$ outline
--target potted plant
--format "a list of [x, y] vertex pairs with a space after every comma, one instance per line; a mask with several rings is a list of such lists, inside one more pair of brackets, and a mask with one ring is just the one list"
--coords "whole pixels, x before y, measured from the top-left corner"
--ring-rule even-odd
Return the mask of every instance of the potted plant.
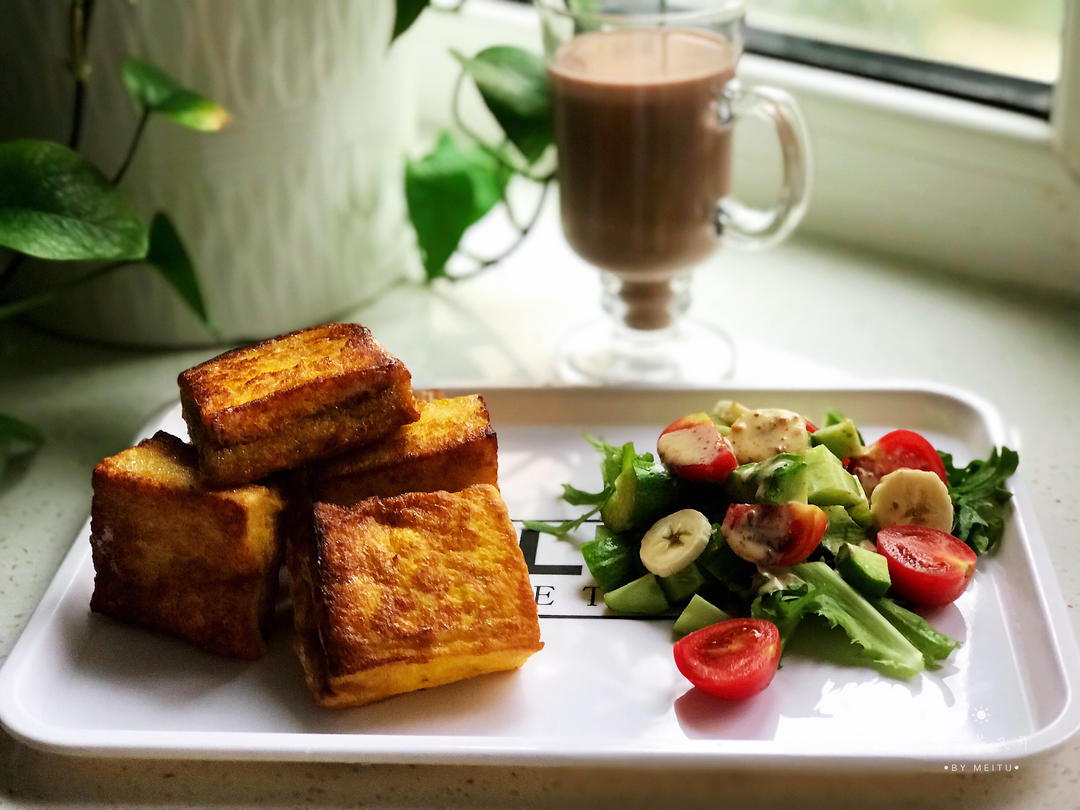
[[[32, 0], [11, 0], [0, 33], [6, 64], [0, 75], [0, 94], [20, 112], [0, 122], [2, 208], [23, 212], [0, 226], [0, 246], [26, 253], [0, 259], [0, 316], [18, 313], [67, 334], [113, 342], [147, 345], [195, 345], [256, 338], [334, 317], [386, 288], [418, 264], [406, 217], [401, 175], [413, 134], [407, 54], [389, 48], [397, 15], [395, 3], [325, 0], [299, 5], [289, 0], [156, 3], [83, 0], [45, 4]], [[47, 187], [54, 169], [86, 192], [81, 210], [63, 210], [63, 215], [84, 225], [107, 212], [126, 225], [129, 240], [106, 251], [104, 243], [42, 249], [25, 214], [45, 214], [52, 201], [30, 198]], [[176, 99], [196, 100], [189, 86], [217, 102], [201, 120]], [[210, 138], [189, 129], [219, 129], [227, 120], [232, 124]], [[166, 241], [170, 241], [168, 273], [161, 267]]]

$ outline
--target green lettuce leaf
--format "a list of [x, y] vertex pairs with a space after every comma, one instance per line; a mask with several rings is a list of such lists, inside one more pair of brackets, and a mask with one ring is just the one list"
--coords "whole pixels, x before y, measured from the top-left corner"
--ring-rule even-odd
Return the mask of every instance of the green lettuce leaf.
[[787, 642], [805, 616], [812, 613], [822, 616], [831, 626], [841, 628], [853, 644], [860, 648], [863, 656], [875, 669], [887, 676], [908, 679], [925, 669], [923, 653], [867, 600], [843, 580], [836, 571], [823, 562], [810, 562], [793, 566], [791, 571], [802, 582], [791, 588], [771, 593], [755, 600], [751, 609], [751, 616], [772, 620], [779, 629], [783, 645]]
[[871, 600], [875, 608], [910, 642], [922, 653], [926, 667], [936, 669], [961, 643], [938, 631], [919, 615], [902, 607], [887, 597]]

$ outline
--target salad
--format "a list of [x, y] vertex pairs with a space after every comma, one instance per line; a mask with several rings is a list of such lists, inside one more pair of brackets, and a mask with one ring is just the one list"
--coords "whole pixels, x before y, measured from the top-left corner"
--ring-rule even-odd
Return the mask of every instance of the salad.
[[861, 662], [890, 677], [906, 679], [943, 663], [959, 643], [938, 631], [915, 610], [951, 603], [965, 590], [974, 573], [978, 557], [993, 550], [1001, 538], [1011, 493], [1003, 485], [1019, 463], [1017, 454], [1005, 446], [961, 468], [915, 431], [892, 430], [868, 445], [853, 421], [837, 411], [827, 412], [820, 428], [801, 414], [781, 408], [752, 408], [724, 399], [711, 410], [678, 418], [659, 433], [656, 454], [586, 436], [600, 454], [601, 489], [591, 493], [563, 484], [564, 501], [591, 508], [578, 518], [557, 525], [528, 521], [527, 527], [564, 537], [599, 515], [594, 539], [581, 545], [582, 556], [611, 611], [632, 616], [674, 616], [676, 666], [695, 686], [724, 699], [739, 699], [755, 694], [771, 683], [783, 651], [807, 616], [817, 615], [845, 634]]

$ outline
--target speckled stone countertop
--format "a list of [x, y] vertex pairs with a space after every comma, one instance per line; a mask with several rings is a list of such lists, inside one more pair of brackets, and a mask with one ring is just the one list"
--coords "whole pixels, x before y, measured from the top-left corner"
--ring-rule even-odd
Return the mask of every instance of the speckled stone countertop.
[[[766, 254], [724, 254], [697, 276], [694, 311], [730, 329], [741, 349], [736, 381], [757, 384], [896, 378], [942, 382], [972, 390], [997, 405], [1020, 436], [1023, 473], [1076, 630], [1080, 625], [1080, 527], [1074, 505], [1080, 472], [1080, 304], [998, 287], [802, 239]], [[0, 733], [0, 787], [9, 804], [96, 807], [103, 805], [489, 807], [563, 806], [910, 807], [1080, 807], [1080, 739], [1074, 738], [1057, 750], [992, 773], [918, 773], [759, 771], [672, 772], [605, 769], [169, 761], [83, 758], [39, 752]], [[27, 327], [0, 324], [0, 409], [32, 420], [47, 433], [47, 445], [0, 481], [0, 655], [6, 658], [89, 511], [91, 469], [99, 459], [124, 447], [152, 414], [176, 398], [175, 375], [216, 350], [148, 351], [116, 349], [68, 341]], [[514, 260], [471, 282], [426, 289], [408, 284], [343, 317], [364, 323], [409, 366], [418, 385], [550, 383], [552, 352], [567, 328], [597, 314], [599, 286], [562, 245], [553, 221], [546, 221]], [[822, 302], [816, 309], [791, 306], [790, 302]]]

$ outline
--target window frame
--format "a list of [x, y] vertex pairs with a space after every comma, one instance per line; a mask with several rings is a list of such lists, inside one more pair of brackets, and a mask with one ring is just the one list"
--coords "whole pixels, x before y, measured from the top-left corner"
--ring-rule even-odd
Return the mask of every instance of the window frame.
[[1053, 148], [1080, 183], [1080, 2], [1067, 0], [1065, 4], [1065, 14], [1062, 37], [1061, 62], [1058, 81], [1054, 88], [1051, 116]]
[[932, 92], [1048, 119], [1051, 111], [1053, 85], [1031, 80], [897, 54], [875, 51], [769, 30], [748, 25], [746, 29], [746, 52]]

